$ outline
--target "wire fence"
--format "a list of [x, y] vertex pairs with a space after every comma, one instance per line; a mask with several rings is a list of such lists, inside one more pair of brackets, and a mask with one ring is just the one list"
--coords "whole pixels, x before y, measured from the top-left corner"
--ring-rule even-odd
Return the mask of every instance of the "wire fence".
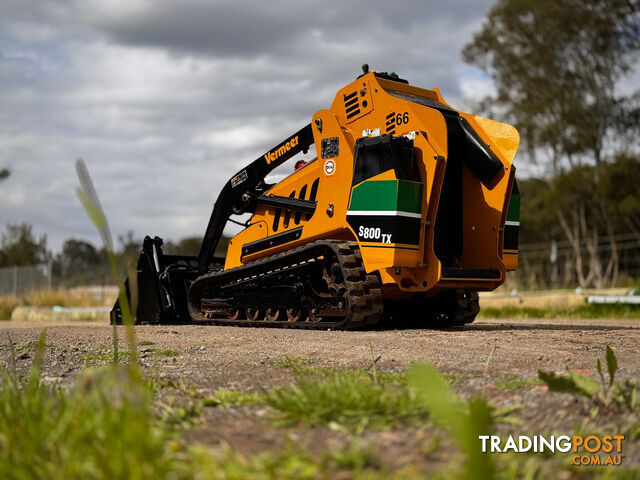
[[[577, 244], [566, 241], [554, 241], [545, 243], [521, 244], [520, 249], [518, 270], [507, 275], [506, 287], [522, 290], [535, 290], [570, 287], [599, 288], [625, 286], [631, 283], [637, 284], [640, 277], [640, 231], [624, 234], [583, 239]], [[8, 267], [0, 268], [0, 295], [21, 295], [33, 290], [62, 286], [74, 287], [91, 285], [102, 288], [112, 283], [108, 266], [100, 266], [80, 272], [61, 272], [50, 262], [29, 266]]]
[[520, 245], [520, 249], [518, 270], [507, 278], [510, 286], [524, 290], [530, 290], [567, 287], [600, 288], [622, 286], [637, 282], [640, 277], [640, 232], [632, 232], [617, 235], [583, 238], [578, 242], [560, 241]]
[[0, 294], [7, 295], [21, 295], [33, 290], [39, 290], [52, 287], [53, 283], [52, 262], [28, 266], [17, 266], [0, 268]]

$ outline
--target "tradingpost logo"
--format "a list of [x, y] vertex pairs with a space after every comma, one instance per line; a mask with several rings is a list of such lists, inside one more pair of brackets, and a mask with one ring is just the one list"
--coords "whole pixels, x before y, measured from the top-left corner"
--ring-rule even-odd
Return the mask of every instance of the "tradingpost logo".
[[518, 453], [536, 453], [549, 452], [572, 453], [571, 464], [577, 466], [590, 466], [607, 465], [616, 466], [621, 465], [624, 457], [622, 453], [622, 445], [625, 438], [624, 435], [572, 435], [547, 436], [541, 435], [527, 436], [521, 435], [515, 438], [511, 435], [504, 441], [500, 435], [480, 435], [482, 452], [501, 453], [513, 452]]

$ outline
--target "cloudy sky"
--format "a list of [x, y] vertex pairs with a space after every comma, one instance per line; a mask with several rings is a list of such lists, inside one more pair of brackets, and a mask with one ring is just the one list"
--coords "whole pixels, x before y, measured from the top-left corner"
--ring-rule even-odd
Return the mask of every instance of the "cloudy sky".
[[480, 98], [492, 89], [491, 81], [461, 61], [460, 50], [480, 27], [493, 0], [424, 1], [338, 1], [308, 2], [277, 0], [258, 2], [198, 0], [76, 0], [44, 2], [40, 0], [0, 0], [0, 168], [10, 168], [11, 177], [0, 184], [0, 229], [7, 223], [29, 222], [38, 234], [47, 233], [49, 246], [57, 251], [66, 237], [81, 238], [98, 243], [98, 238], [73, 193], [78, 183], [73, 164], [78, 156], [86, 160], [115, 236], [131, 230], [139, 237], [147, 233], [174, 239], [203, 233], [217, 192], [233, 173], [309, 121], [316, 110], [329, 106], [337, 90], [354, 79], [365, 61], [375, 70], [394, 71], [421, 87], [439, 87], [449, 102], [458, 107], [467, 99]]

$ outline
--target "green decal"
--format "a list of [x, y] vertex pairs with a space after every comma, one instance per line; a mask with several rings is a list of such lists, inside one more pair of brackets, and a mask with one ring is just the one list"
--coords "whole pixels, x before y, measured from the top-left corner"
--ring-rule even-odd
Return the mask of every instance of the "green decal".
[[506, 220], [513, 222], [519, 222], [520, 218], [520, 199], [519, 188], [516, 180], [514, 178], [514, 184], [512, 190], [508, 208]]
[[420, 214], [422, 210], [422, 197], [423, 185], [420, 183], [402, 180], [382, 180], [380, 181], [366, 181], [353, 188], [351, 200], [349, 207], [349, 211], [401, 211]]

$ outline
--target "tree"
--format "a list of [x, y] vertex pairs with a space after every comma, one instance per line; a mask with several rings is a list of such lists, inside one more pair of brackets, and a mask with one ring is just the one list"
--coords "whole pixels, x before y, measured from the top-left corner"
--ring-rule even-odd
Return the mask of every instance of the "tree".
[[[170, 241], [166, 242], [163, 247], [163, 251], [168, 254], [179, 255], [196, 256], [199, 254], [203, 241], [202, 237], [186, 237], [179, 240], [177, 244]], [[224, 235], [220, 239], [215, 252], [215, 256], [225, 257], [230, 238]]]
[[[597, 182], [594, 173], [596, 166], [582, 165], [560, 173], [550, 180], [530, 178], [518, 180], [522, 199], [520, 240], [538, 252], [537, 256], [523, 255], [521, 265], [525, 281], [548, 287], [548, 281], [556, 282], [555, 286], [577, 284], [583, 287], [600, 287], [616, 284], [620, 271], [629, 275], [640, 263], [640, 251], [637, 247], [640, 236], [640, 195], [638, 191], [636, 178], [640, 169], [640, 156], [622, 154], [600, 166], [600, 174]], [[548, 247], [555, 239], [562, 250], [556, 272], [549, 270], [548, 258], [549, 252]]]
[[165, 253], [177, 255], [188, 255], [195, 256], [199, 253], [202, 243], [202, 237], [185, 237], [180, 240], [176, 245], [170, 241], [169, 241], [163, 246], [163, 250]]
[[0, 266], [4, 267], [9, 266], [19, 266], [32, 265], [45, 262], [49, 260], [51, 256], [46, 247], [46, 235], [42, 235], [40, 238], [36, 239], [33, 234], [31, 225], [25, 223], [15, 225], [7, 224], [6, 232], [1, 235], [0, 244]]
[[59, 258], [61, 268], [64, 275], [69, 276], [80, 273], [84, 273], [104, 263], [103, 258], [93, 245], [82, 240], [69, 239], [64, 242]]
[[1, 181], [9, 177], [10, 176], [10, 172], [8, 169], [4, 168], [2, 169], [0, 169], [0, 181]]
[[550, 154], [553, 174], [557, 173], [564, 159], [571, 165], [582, 163], [586, 158], [597, 165], [601, 163], [608, 133], [621, 125], [619, 113], [627, 98], [617, 97], [615, 89], [619, 79], [630, 71], [640, 49], [640, 3], [635, 0], [500, 0], [490, 12], [481, 30], [463, 50], [463, 59], [491, 75], [497, 89], [497, 96], [484, 101], [505, 112], [519, 130], [525, 147], [533, 159], [541, 149]]

